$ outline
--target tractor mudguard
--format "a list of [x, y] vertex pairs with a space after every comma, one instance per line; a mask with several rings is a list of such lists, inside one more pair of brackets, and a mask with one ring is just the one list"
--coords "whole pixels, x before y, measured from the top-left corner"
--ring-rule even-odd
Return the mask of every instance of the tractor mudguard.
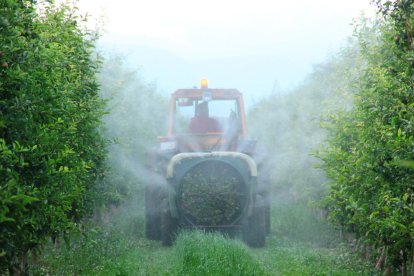
[[179, 165], [186, 160], [191, 159], [199, 159], [203, 160], [207, 158], [222, 159], [224, 160], [239, 159], [246, 163], [248, 167], [251, 177], [257, 177], [257, 167], [255, 161], [248, 155], [243, 153], [237, 152], [224, 152], [220, 151], [218, 152], [195, 152], [179, 153], [172, 157], [167, 167], [166, 178], [169, 179], [173, 178], [176, 172], [176, 166]]

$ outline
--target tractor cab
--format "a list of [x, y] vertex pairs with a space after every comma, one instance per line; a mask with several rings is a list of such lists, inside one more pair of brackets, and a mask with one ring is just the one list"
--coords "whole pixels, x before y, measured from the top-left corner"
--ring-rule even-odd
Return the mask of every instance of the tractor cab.
[[159, 137], [160, 149], [173, 149], [178, 152], [194, 152], [199, 151], [203, 152], [218, 151], [236, 151], [239, 145], [247, 134], [243, 99], [241, 93], [235, 89], [212, 89], [208, 88], [207, 81], [202, 79], [201, 88], [187, 89], [180, 89], [176, 91], [171, 95], [170, 104], [170, 109], [168, 125], [168, 136]]

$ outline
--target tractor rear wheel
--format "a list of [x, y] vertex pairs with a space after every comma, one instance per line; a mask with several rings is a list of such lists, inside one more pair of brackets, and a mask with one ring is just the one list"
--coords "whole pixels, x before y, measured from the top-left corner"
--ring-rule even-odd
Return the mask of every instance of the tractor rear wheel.
[[[266, 211], [266, 206], [254, 206], [252, 212], [251, 216], [247, 218], [247, 220], [243, 228], [242, 237], [243, 235], [243, 240], [248, 246], [258, 248], [264, 247], [266, 242]], [[256, 202], [262, 197], [260, 196], [256, 196], [257, 199]]]
[[176, 237], [178, 228], [178, 223], [177, 219], [172, 216], [170, 210], [168, 202], [168, 199], [164, 199], [163, 202], [161, 220], [161, 237], [162, 245], [165, 246], [171, 246]]
[[161, 195], [160, 188], [153, 185], [146, 185], [145, 190], [145, 234], [146, 238], [153, 240], [161, 240], [161, 207], [160, 209], [161, 201]]
[[264, 206], [265, 216], [265, 229], [266, 235], [269, 235], [271, 231], [271, 209], [270, 204], [265, 207]]

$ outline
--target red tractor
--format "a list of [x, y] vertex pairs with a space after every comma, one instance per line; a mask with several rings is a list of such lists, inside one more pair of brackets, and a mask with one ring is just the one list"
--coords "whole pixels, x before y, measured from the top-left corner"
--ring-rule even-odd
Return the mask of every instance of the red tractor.
[[170, 102], [170, 110], [168, 122], [168, 134], [158, 138], [158, 149], [149, 154], [150, 168], [157, 173], [146, 184], [145, 195], [146, 217], [146, 235], [149, 239], [162, 240], [163, 245], [170, 245], [179, 229], [186, 228], [221, 231], [231, 236], [241, 235], [243, 240], [252, 247], [261, 247], [265, 245], [266, 234], [270, 232], [270, 183], [264, 166], [266, 162], [263, 154], [258, 149], [256, 141], [248, 138], [242, 93], [234, 89], [209, 89], [204, 79], [200, 89], [181, 89], [172, 94]]

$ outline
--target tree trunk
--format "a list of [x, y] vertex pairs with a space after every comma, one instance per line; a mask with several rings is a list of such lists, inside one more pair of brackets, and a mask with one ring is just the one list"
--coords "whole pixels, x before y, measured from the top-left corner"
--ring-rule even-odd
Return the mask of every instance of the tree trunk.
[[402, 258], [401, 267], [401, 275], [404, 276], [408, 276], [407, 267], [407, 256], [405, 251], [403, 249], [401, 252], [401, 260]]
[[386, 247], [383, 247], [381, 250], [380, 256], [377, 261], [375, 267], [377, 270], [381, 271], [383, 269], [386, 255]]
[[12, 264], [10, 268], [9, 266], [9, 274], [13, 276], [19, 276], [28, 275], [28, 270], [27, 255], [27, 251], [19, 255], [18, 259], [18, 263]]

